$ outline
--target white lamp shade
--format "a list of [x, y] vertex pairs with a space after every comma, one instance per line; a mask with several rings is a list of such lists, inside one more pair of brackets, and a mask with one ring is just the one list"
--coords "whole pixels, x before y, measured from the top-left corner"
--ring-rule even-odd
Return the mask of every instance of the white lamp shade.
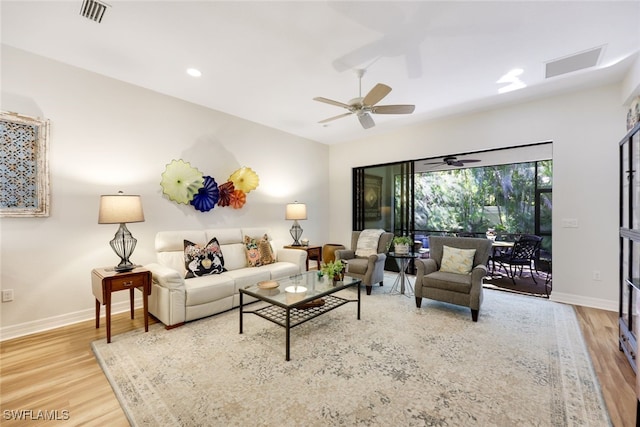
[[286, 204], [285, 220], [307, 220], [307, 214], [306, 205], [303, 203], [299, 203], [295, 202], [297, 203]]
[[131, 223], [144, 221], [144, 216], [140, 195], [129, 195], [119, 194], [117, 195], [101, 195], [100, 202], [98, 224], [104, 224]]

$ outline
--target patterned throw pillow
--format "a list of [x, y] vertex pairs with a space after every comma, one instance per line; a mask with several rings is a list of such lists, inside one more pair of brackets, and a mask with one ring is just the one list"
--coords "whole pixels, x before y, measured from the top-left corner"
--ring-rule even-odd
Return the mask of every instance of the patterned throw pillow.
[[276, 260], [270, 243], [266, 234], [262, 238], [258, 239], [252, 238], [246, 235], [244, 239], [248, 264], [249, 267], [256, 267], [274, 263]]
[[184, 239], [184, 249], [185, 267], [187, 271], [185, 278], [189, 278], [221, 273], [227, 271], [224, 267], [224, 258], [218, 240], [214, 237], [204, 247]]
[[462, 249], [445, 246], [443, 248], [443, 253], [440, 271], [461, 274], [467, 274], [471, 273], [473, 265], [473, 260], [475, 255], [476, 249]]

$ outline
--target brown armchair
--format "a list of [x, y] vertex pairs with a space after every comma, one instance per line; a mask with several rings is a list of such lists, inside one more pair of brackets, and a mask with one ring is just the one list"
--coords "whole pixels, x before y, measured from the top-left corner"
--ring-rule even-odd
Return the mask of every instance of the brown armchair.
[[385, 232], [380, 235], [377, 246], [377, 253], [366, 257], [356, 256], [356, 250], [361, 231], [353, 231], [351, 241], [351, 249], [335, 250], [335, 260], [339, 259], [348, 262], [347, 275], [360, 279], [365, 286], [367, 295], [371, 294], [373, 283], [379, 283], [382, 287], [384, 276], [384, 267], [386, 259], [386, 252], [393, 238], [393, 233]]
[[[446, 237], [438, 236], [429, 236], [430, 259], [416, 259], [417, 274], [416, 276], [415, 291], [416, 307], [421, 308], [422, 297], [458, 305], [470, 307], [473, 321], [476, 322], [483, 297], [482, 279], [487, 273], [486, 265], [492, 248], [491, 240], [484, 238]], [[467, 275], [449, 271], [441, 271], [445, 246], [464, 250], [475, 249], [473, 259], [468, 266], [470, 271]]]

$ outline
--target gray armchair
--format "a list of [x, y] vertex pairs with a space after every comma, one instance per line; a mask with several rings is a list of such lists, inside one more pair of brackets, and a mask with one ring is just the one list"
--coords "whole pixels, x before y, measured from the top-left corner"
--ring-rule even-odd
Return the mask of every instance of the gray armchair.
[[[492, 249], [491, 240], [483, 238], [445, 237], [439, 236], [429, 236], [430, 259], [416, 259], [417, 274], [416, 276], [415, 291], [416, 307], [421, 308], [422, 297], [458, 305], [470, 307], [473, 321], [476, 322], [483, 297], [482, 279], [487, 273], [487, 261]], [[461, 274], [440, 270], [442, 262], [444, 246], [462, 249], [476, 249], [472, 263], [470, 274]]]
[[335, 250], [335, 260], [339, 259], [347, 262], [348, 266], [347, 271], [347, 275], [360, 279], [365, 286], [367, 295], [371, 294], [373, 283], [379, 283], [382, 287], [384, 276], [384, 267], [386, 259], [386, 252], [393, 238], [393, 233], [385, 232], [379, 238], [377, 250], [377, 254], [366, 257], [358, 257], [355, 255], [357, 244], [361, 231], [353, 231], [351, 241], [351, 249]]

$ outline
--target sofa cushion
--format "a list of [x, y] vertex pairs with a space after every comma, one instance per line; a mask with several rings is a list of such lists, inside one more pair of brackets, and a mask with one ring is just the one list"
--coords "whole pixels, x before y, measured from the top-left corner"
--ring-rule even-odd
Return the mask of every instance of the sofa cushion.
[[471, 272], [476, 249], [463, 249], [451, 247], [444, 245], [443, 248], [443, 254], [440, 269], [439, 271], [460, 274], [468, 274]]
[[224, 245], [222, 243], [221, 248], [223, 252], [225, 260], [225, 268], [229, 271], [235, 270], [242, 269], [247, 267], [247, 262], [246, 251], [244, 243], [241, 242], [237, 243]]
[[422, 279], [425, 283], [427, 287], [440, 289], [469, 294], [471, 289], [471, 275], [465, 275], [440, 271], [436, 271], [425, 276]]
[[221, 274], [196, 277], [185, 280], [186, 300], [185, 302], [186, 306], [193, 306], [208, 303], [226, 298], [233, 295], [235, 288], [234, 279], [225, 272]]
[[368, 266], [368, 258], [354, 258], [352, 259], [348, 259], [347, 262], [348, 266], [347, 267], [347, 275], [350, 273], [358, 274], [362, 275], [366, 273]]
[[224, 258], [219, 245], [218, 240], [214, 237], [204, 246], [192, 242], [188, 240], [184, 240], [184, 258], [186, 271], [185, 278], [190, 278], [214, 274], [219, 274], [225, 271], [224, 262]]
[[276, 261], [267, 234], [258, 239], [247, 236], [243, 237], [246, 249], [247, 261], [249, 267], [256, 267], [271, 264]]

